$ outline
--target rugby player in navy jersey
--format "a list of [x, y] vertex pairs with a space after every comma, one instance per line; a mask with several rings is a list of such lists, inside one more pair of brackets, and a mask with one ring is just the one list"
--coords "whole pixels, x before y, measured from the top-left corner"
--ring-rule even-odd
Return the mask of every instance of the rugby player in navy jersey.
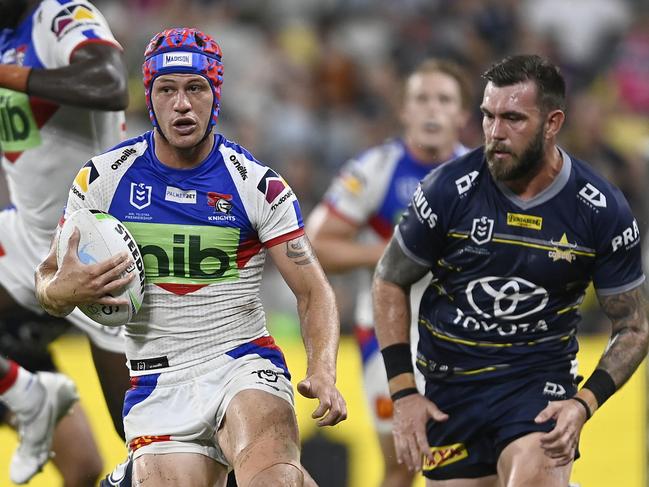
[[[397, 463], [392, 436], [392, 417], [393, 409], [382, 359], [376, 338], [371, 308], [371, 274], [393, 232], [394, 226], [407, 206], [418, 183], [429, 171], [447, 161], [464, 154], [469, 150], [459, 142], [460, 132], [468, 117], [471, 93], [467, 75], [460, 66], [448, 60], [429, 59], [422, 62], [405, 80], [402, 107], [400, 115], [404, 128], [403, 136], [390, 140], [369, 149], [347, 162], [332, 183], [323, 200], [310, 215], [307, 224], [307, 231], [325, 271], [331, 273], [357, 270], [361, 279], [357, 296], [354, 331], [358, 341], [363, 363], [363, 384], [368, 405], [377, 433], [384, 462], [384, 472], [381, 487], [404, 487], [412, 484], [414, 473]], [[427, 280], [422, 278], [411, 294], [411, 307], [416, 311]], [[413, 342], [416, 342], [416, 323], [412, 324]]]
[[[411, 469], [423, 471], [428, 487], [467, 487], [524, 486], [565, 487], [568, 483], [582, 428], [599, 407], [629, 379], [648, 352], [649, 328], [644, 310], [643, 281], [638, 227], [621, 192], [588, 166], [556, 146], [556, 138], [564, 121], [565, 83], [556, 66], [537, 56], [521, 55], [507, 58], [489, 68], [481, 107], [485, 145], [433, 171], [422, 181], [376, 269], [373, 286], [374, 316], [395, 409], [394, 438], [398, 459]], [[578, 391], [576, 386], [578, 307], [590, 282], [594, 284], [602, 308], [612, 322], [611, 339], [593, 373]], [[419, 394], [415, 386], [409, 341], [410, 310], [408, 299], [410, 285], [432, 270], [434, 278], [423, 296], [419, 312], [419, 340], [416, 364], [426, 378], [426, 395]]]

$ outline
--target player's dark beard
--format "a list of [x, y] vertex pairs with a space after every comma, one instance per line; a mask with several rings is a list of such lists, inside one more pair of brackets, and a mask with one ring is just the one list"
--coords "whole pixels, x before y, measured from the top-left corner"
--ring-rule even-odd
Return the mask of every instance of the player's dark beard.
[[0, 0], [0, 29], [9, 28], [15, 28], [17, 25], [19, 20], [25, 11], [28, 3], [27, 0]]
[[541, 164], [544, 150], [543, 137], [543, 124], [519, 157], [511, 153], [511, 163], [507, 164], [494, 158], [493, 155], [495, 151], [502, 151], [508, 149], [497, 142], [490, 144], [486, 147], [485, 152], [490, 172], [495, 179], [501, 181], [513, 181], [534, 174]]

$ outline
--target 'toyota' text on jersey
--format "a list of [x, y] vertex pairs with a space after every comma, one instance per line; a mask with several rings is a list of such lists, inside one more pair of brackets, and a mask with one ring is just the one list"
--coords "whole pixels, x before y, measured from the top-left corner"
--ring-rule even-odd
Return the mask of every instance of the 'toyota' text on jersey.
[[418, 364], [429, 378], [450, 381], [466, 381], [518, 374], [541, 367], [548, 371], [573, 366], [578, 347], [575, 335], [580, 318], [578, 310], [590, 281], [600, 295], [612, 295], [630, 290], [643, 283], [639, 228], [621, 192], [584, 163], [562, 151], [563, 167], [552, 184], [531, 200], [522, 200], [502, 184], [495, 181], [489, 172], [482, 147], [431, 172], [416, 190], [395, 234], [402, 249], [413, 260], [431, 268], [435, 278], [422, 299], [419, 318], [420, 338]]

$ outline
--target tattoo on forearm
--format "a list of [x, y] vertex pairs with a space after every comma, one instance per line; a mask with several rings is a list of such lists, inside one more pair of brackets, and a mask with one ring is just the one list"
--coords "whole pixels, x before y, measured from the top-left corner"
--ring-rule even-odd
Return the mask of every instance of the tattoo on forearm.
[[615, 295], [600, 297], [600, 303], [603, 310], [612, 322], [612, 329], [611, 338], [598, 366], [609, 372], [619, 388], [630, 377], [647, 354], [649, 335], [649, 326], [646, 315], [646, 300], [641, 286], [630, 291]]
[[297, 265], [307, 265], [315, 261], [316, 258], [312, 248], [308, 240], [304, 237], [300, 237], [300, 238], [286, 242], [286, 255]]

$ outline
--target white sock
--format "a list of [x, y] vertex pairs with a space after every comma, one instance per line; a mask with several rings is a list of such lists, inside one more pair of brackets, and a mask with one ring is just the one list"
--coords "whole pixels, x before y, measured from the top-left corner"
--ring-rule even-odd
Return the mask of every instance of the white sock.
[[0, 398], [8, 407], [12, 411], [16, 414], [22, 417], [30, 417], [39, 410], [44, 399], [45, 390], [36, 377], [36, 375], [19, 366], [17, 376], [13, 385], [4, 393], [0, 394]]

